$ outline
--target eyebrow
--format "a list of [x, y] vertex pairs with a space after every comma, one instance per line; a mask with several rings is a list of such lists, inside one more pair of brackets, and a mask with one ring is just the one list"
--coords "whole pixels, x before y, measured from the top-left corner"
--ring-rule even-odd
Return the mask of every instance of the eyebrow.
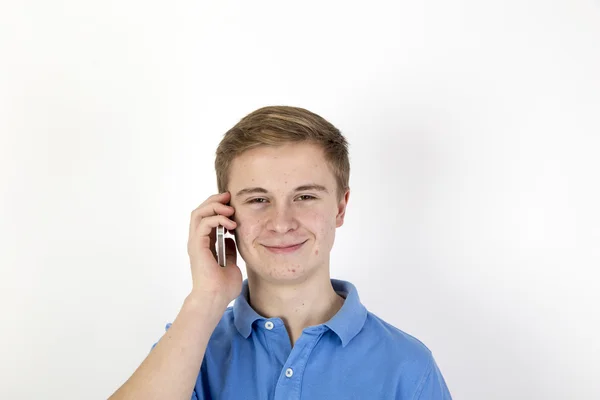
[[[297, 187], [293, 192], [306, 191], [317, 191], [322, 192], [329, 193], [326, 187], [322, 185], [316, 184], [308, 184], [306, 185], [302, 185]], [[269, 192], [265, 189], [260, 187], [252, 187], [250, 188], [246, 188], [241, 190], [237, 192], [236, 197], [249, 194], [261, 193], [265, 194]]]

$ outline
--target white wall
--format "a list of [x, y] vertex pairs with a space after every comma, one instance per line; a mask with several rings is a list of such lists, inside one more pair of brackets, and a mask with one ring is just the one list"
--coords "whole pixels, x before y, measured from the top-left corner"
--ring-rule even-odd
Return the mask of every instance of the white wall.
[[600, 3], [592, 1], [565, 0], [348, 2], [293, 2], [114, 1], [3, 1], [0, 7], [0, 270], [0, 399], [106, 399], [130, 375], [175, 316], [191, 285], [186, 247], [189, 212], [216, 190], [213, 166], [214, 152], [221, 135], [245, 114], [263, 105], [286, 104], [310, 108], [338, 126], [351, 142], [352, 192], [346, 224], [340, 229], [333, 255], [332, 275], [355, 282], [364, 303], [373, 312], [425, 342], [436, 357], [455, 399], [600, 399], [599, 289], [600, 197]]

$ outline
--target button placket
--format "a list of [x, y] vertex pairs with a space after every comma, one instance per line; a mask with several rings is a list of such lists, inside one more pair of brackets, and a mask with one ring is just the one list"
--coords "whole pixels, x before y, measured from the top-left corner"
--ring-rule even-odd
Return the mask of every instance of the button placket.
[[280, 373], [275, 390], [274, 397], [275, 400], [300, 400], [303, 378], [306, 366], [311, 355], [316, 346], [328, 328], [322, 327], [314, 329], [306, 329], [294, 345]]
[[297, 372], [302, 374], [309, 357], [326, 330], [315, 330], [317, 331], [303, 333], [296, 343], [288, 360], [289, 367], [284, 372], [285, 377], [290, 378]]

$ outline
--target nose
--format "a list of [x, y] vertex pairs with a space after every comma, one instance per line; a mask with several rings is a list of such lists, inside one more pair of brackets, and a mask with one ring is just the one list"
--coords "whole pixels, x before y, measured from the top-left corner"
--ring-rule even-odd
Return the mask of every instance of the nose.
[[290, 231], [297, 229], [298, 225], [294, 212], [293, 208], [285, 204], [281, 204], [276, 207], [272, 207], [272, 213], [269, 217], [268, 222], [266, 227], [271, 231], [278, 233], [284, 234]]

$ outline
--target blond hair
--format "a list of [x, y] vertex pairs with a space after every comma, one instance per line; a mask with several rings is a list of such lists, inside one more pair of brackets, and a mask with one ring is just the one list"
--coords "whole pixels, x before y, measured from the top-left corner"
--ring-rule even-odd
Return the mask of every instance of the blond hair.
[[215, 167], [219, 194], [228, 190], [229, 172], [233, 160], [239, 155], [246, 151], [259, 146], [278, 146], [290, 143], [305, 142], [318, 145], [323, 150], [325, 158], [329, 165], [336, 179], [338, 197], [341, 198], [349, 187], [349, 180], [350, 168], [347, 141], [338, 129], [319, 115], [302, 108], [286, 106], [271, 106], [261, 108], [249, 114], [240, 120], [235, 126], [225, 133], [216, 151]]

